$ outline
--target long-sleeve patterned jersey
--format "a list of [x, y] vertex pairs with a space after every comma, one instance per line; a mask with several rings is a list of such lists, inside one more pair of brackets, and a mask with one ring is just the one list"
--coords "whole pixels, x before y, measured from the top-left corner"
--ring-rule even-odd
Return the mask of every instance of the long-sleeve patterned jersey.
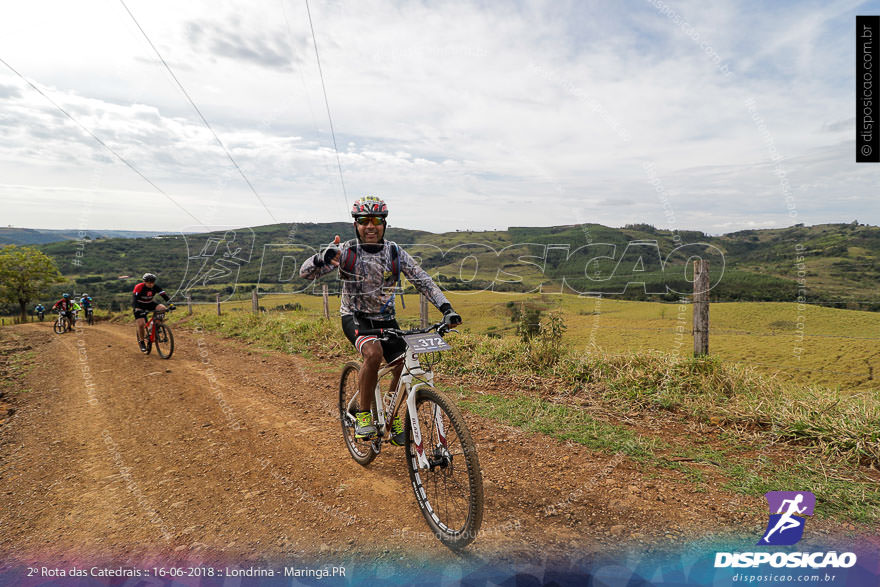
[[[341, 315], [353, 315], [378, 320], [392, 320], [395, 315], [395, 302], [394, 297], [396, 282], [393, 270], [393, 249], [397, 246], [399, 270], [432, 304], [439, 308], [449, 302], [442, 292], [425, 271], [421, 269], [410, 254], [392, 242], [386, 241], [379, 251], [374, 253], [368, 252], [370, 245], [360, 245], [353, 239], [341, 245], [342, 260], [346, 259], [350, 248], [355, 255], [354, 264], [352, 270], [341, 273], [342, 286], [340, 310]], [[320, 253], [306, 259], [300, 270], [300, 277], [313, 280], [332, 272], [338, 266], [324, 263]]]

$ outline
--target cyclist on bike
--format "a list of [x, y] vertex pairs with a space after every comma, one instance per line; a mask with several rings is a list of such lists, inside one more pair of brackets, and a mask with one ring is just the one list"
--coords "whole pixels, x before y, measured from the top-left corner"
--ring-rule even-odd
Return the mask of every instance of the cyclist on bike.
[[58, 310], [59, 314], [68, 321], [71, 329], [74, 329], [74, 320], [72, 315], [73, 309], [73, 302], [70, 298], [70, 294], [66, 293], [62, 293], [62, 298], [55, 303], [52, 308], [52, 311]]
[[71, 315], [72, 315], [74, 325], [78, 320], [78, 315], [82, 308], [76, 300], [72, 298], [71, 303], [72, 307], [72, 311]]
[[[444, 314], [444, 322], [453, 326], [461, 323], [461, 317], [453, 311], [451, 304], [425, 271], [419, 267], [410, 254], [399, 248], [396, 243], [384, 240], [388, 210], [384, 201], [374, 195], [355, 200], [352, 209], [356, 238], [339, 245], [339, 236], [323, 251], [305, 260], [300, 270], [301, 277], [314, 280], [339, 268], [342, 282], [341, 305], [342, 327], [346, 336], [362, 355], [364, 360], [359, 376], [358, 411], [356, 415], [355, 438], [371, 438], [378, 433], [372, 419], [371, 403], [382, 358], [391, 363], [406, 351], [407, 344], [400, 337], [381, 342], [373, 335], [359, 335], [360, 330], [383, 328], [399, 328], [395, 315], [394, 296], [400, 285], [400, 272]], [[392, 424], [392, 444], [399, 446], [404, 444], [404, 428], [399, 415]], [[403, 366], [402, 361], [393, 371], [391, 389], [396, 388]]]
[[79, 302], [82, 307], [87, 314], [92, 307], [93, 303], [92, 298], [86, 293], [82, 293]]
[[44, 306], [41, 304], [37, 304], [34, 309], [34, 311], [38, 316], [41, 322], [43, 319], [43, 317], [45, 310]]
[[151, 311], [163, 311], [174, 308], [174, 303], [169, 303], [168, 307], [155, 301], [154, 296], [161, 295], [167, 303], [171, 301], [166, 292], [156, 285], [156, 276], [151, 273], [145, 273], [142, 278], [142, 282], [137, 284], [133, 291], [132, 306], [136, 320], [137, 338], [140, 350], [145, 353], [148, 352], [144, 341], [147, 313]]

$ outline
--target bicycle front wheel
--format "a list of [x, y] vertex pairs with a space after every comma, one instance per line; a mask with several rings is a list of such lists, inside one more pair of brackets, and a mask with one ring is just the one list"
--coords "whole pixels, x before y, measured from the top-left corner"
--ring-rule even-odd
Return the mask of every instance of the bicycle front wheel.
[[475, 539], [481, 526], [484, 501], [482, 477], [476, 449], [460, 410], [446, 395], [432, 388], [422, 388], [416, 394], [416, 415], [421, 435], [421, 446], [430, 465], [428, 469], [420, 469], [411, 418], [407, 418], [406, 459], [416, 499], [426, 521], [439, 540], [451, 549], [464, 548]]
[[155, 333], [155, 344], [157, 352], [161, 358], [168, 359], [172, 356], [174, 349], [174, 339], [170, 327], [162, 324], [156, 326]]
[[60, 334], [64, 333], [65, 329], [65, 324], [63, 320], [59, 318], [54, 323], [53, 327], [54, 331], [56, 334]]
[[339, 401], [338, 408], [344, 441], [352, 458], [360, 465], [366, 466], [375, 458], [377, 453], [373, 449], [371, 441], [355, 438], [355, 419], [354, 410], [357, 404], [357, 396], [359, 385], [359, 376], [360, 364], [353, 362], [344, 364], [340, 379]]

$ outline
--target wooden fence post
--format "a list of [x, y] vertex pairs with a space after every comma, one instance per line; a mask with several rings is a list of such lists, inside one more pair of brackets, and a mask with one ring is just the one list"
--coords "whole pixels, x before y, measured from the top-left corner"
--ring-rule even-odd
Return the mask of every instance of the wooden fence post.
[[424, 294], [420, 294], [420, 328], [428, 328], [428, 299]]
[[707, 260], [694, 260], [693, 328], [694, 344], [694, 356], [708, 355], [709, 349], [709, 264]]
[[329, 318], [329, 307], [328, 288], [328, 284], [322, 284], [323, 308], [323, 314], [324, 318]]
[[221, 314], [221, 306], [220, 295], [218, 292], [216, 295], [216, 303], [217, 315], [220, 316]]
[[258, 295], [256, 287], [252, 291], [252, 310], [254, 314], [259, 314], [259, 302]]
[[193, 314], [192, 303], [191, 294], [188, 293], [186, 296], [187, 303], [188, 315], [192, 315]]

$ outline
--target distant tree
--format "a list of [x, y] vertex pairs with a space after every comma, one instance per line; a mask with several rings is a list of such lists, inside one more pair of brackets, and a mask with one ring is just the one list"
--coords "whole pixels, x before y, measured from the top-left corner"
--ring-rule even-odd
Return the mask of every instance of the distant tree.
[[18, 303], [22, 320], [27, 320], [27, 306], [52, 284], [65, 282], [53, 260], [35, 248], [8, 245], [0, 248], [0, 299], [13, 304]]

